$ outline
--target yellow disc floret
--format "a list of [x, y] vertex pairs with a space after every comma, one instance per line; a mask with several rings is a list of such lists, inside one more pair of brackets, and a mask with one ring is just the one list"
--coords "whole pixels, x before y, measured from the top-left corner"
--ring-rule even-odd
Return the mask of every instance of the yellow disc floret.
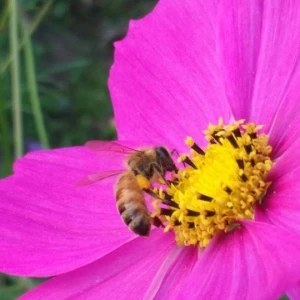
[[268, 143], [267, 135], [257, 133], [262, 127], [252, 123], [244, 124], [244, 120], [238, 121], [231, 125], [224, 126], [221, 120], [217, 126], [211, 125], [204, 133], [209, 143], [204, 151], [197, 145], [191, 137], [186, 138], [186, 143], [191, 149], [189, 154], [180, 155], [179, 160], [186, 166], [179, 170], [177, 176], [167, 185], [153, 191], [158, 195], [154, 205], [155, 210], [154, 215], [158, 216], [166, 222], [166, 230], [174, 229], [177, 243], [181, 245], [194, 245], [198, 244], [202, 247], [206, 247], [216, 233], [220, 231], [227, 232], [238, 225], [238, 220], [245, 219], [254, 219], [254, 205], [262, 200], [270, 183], [265, 181], [266, 175], [273, 165], [269, 156], [272, 150]]

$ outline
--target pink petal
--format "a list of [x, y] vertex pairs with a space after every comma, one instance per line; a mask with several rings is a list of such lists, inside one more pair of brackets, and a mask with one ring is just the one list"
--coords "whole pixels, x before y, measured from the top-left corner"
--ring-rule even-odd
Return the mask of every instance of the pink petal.
[[196, 247], [175, 247], [162, 264], [159, 269], [148, 288], [147, 292], [144, 296], [144, 299], [177, 299], [179, 293], [184, 286], [188, 276], [191, 272], [198, 258], [197, 252], [198, 252]]
[[257, 299], [277, 299], [288, 288], [295, 284], [299, 275], [300, 260], [300, 256], [295, 254], [299, 252], [300, 243], [299, 236], [284, 229], [267, 224], [258, 222], [244, 221], [241, 228], [233, 231], [231, 233], [219, 235], [203, 253], [200, 257], [191, 273], [181, 294], [181, 299], [238, 299], [248, 300]]
[[283, 152], [299, 133], [300, 127], [299, 123], [300, 119], [299, 108], [300, 110], [300, 103], [299, 99], [300, 95], [300, 66], [299, 62], [300, 44], [300, 2], [296, 0], [287, 1], [283, 0], [274, 1], [268, 0], [262, 2], [263, 22], [262, 27], [260, 48], [251, 108], [250, 120], [265, 125], [265, 130], [270, 133], [271, 143], [274, 147], [274, 152], [278, 157], [278, 154]]
[[115, 44], [115, 62], [110, 72], [109, 86], [114, 105], [114, 109], [119, 139], [131, 139], [133, 135], [138, 140], [150, 139], [155, 143], [162, 143], [181, 149], [186, 135], [191, 135], [197, 140], [203, 141], [202, 130], [207, 128], [208, 123], [217, 121], [221, 117], [228, 122], [231, 116], [231, 110], [226, 99], [218, 58], [216, 37], [218, 12], [216, 1], [166, 0], [159, 2], [154, 11], [140, 21], [131, 21], [129, 28], [129, 33], [124, 40]]
[[274, 164], [269, 174], [268, 175], [268, 180], [273, 181], [271, 182], [276, 181], [287, 174], [294, 171], [298, 168], [300, 167], [300, 153], [299, 149], [300, 145], [300, 136], [299, 138], [289, 145], [287, 149], [278, 157], [274, 160]]
[[299, 282], [296, 286], [288, 290], [286, 293], [290, 300], [299, 300], [300, 298], [300, 284]]
[[82, 147], [75, 147], [55, 150], [34, 152], [27, 155], [15, 164], [15, 175], [0, 181], [0, 208], [1, 218], [0, 241], [0, 267], [2, 272], [18, 275], [33, 276], [49, 276], [69, 271], [91, 262], [107, 254], [134, 237], [122, 222], [115, 207], [115, 200], [113, 194], [113, 185], [116, 179], [111, 178], [96, 184], [78, 188], [73, 185], [85, 175], [110, 168], [119, 168], [123, 161], [115, 160], [102, 160], [93, 153]]
[[218, 40], [219, 38], [220, 63], [223, 73], [223, 78], [228, 99], [232, 108], [235, 119], [241, 119], [248, 118], [250, 110], [254, 83], [259, 53], [263, 12], [263, 2], [259, 0], [243, 1], [235, 0], [220, 1], [219, 14], [219, 23], [218, 27], [219, 33]]
[[23, 300], [28, 299], [32, 300], [37, 299], [105, 299], [142, 299], [151, 283], [153, 278], [167, 257], [176, 249], [173, 234], [165, 234], [158, 230], [153, 230], [149, 238], [139, 238], [130, 242], [104, 257], [86, 266], [71, 272], [55, 277], [26, 294], [21, 299]]
[[300, 234], [300, 188], [299, 184], [300, 172], [300, 167], [275, 180], [269, 188], [267, 193], [263, 200], [262, 205], [257, 208], [257, 214], [256, 218], [259, 220], [271, 222], [276, 225], [284, 227], [290, 230], [296, 231]]

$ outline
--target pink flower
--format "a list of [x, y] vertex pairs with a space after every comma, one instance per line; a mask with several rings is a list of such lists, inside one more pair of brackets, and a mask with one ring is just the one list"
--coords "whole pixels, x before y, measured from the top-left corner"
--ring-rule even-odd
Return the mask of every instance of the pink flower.
[[[140, 21], [131, 21], [127, 37], [116, 45], [115, 62], [110, 75], [109, 85], [114, 105], [116, 123], [120, 140], [150, 141], [154, 146], [162, 144], [182, 152], [185, 148], [183, 141], [190, 134], [199, 145], [206, 145], [201, 132], [211, 123], [217, 123], [221, 116], [226, 124], [241, 119], [263, 125], [272, 145], [274, 165], [269, 175], [271, 184], [261, 206], [257, 206], [256, 221], [242, 220], [240, 229], [216, 235], [201, 254], [198, 247], [177, 247], [173, 232], [163, 233], [160, 228], [153, 229], [148, 238], [136, 237], [125, 227], [116, 210], [112, 189], [115, 179], [111, 178], [101, 183], [74, 189], [74, 183], [83, 176], [98, 171], [120, 168], [120, 162], [109, 156], [100, 157], [82, 147], [76, 147], [30, 153], [14, 165], [14, 175], [0, 182], [1, 210], [0, 268], [3, 272], [23, 276], [56, 276], [25, 295], [23, 299], [275, 299], [299, 281], [300, 257], [298, 253], [300, 246], [300, 192], [298, 180], [300, 176], [299, 125], [300, 69], [299, 65], [300, 41], [300, 3], [290, 0], [215, 1], [187, 0], [161, 0], [152, 13]], [[297, 297], [297, 286], [290, 292]]]

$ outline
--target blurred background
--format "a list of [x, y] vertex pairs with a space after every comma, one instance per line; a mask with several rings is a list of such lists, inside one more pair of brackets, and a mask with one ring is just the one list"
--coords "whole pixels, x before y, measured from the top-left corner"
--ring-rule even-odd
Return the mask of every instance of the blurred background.
[[[151, 10], [158, 0], [32, 0], [0, 0], [0, 178], [11, 174], [13, 160], [29, 151], [44, 148], [51, 148], [75, 145], [80, 145], [91, 139], [112, 139], [116, 137], [112, 108], [106, 84], [109, 70], [113, 60], [113, 42], [122, 38], [127, 31], [128, 19], [139, 18]], [[40, 279], [10, 277], [0, 274], [0, 300], [12, 300], [39, 283]]]
[[[120, 39], [125, 35], [129, 19], [139, 18], [151, 10], [157, 0], [32, 0], [0, 0], [0, 178], [11, 174], [12, 164], [15, 158], [29, 151], [41, 148], [50, 148], [76, 145], [80, 145], [91, 139], [113, 139], [116, 135], [112, 108], [107, 88], [108, 72], [113, 60], [113, 42]], [[37, 279], [7, 277], [0, 274], [0, 300], [12, 300], [38, 283]]]

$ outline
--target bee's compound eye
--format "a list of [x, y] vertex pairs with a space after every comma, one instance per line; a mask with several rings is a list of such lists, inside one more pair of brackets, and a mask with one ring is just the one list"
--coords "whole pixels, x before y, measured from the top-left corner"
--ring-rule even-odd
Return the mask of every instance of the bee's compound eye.
[[158, 159], [162, 167], [167, 171], [173, 171], [177, 170], [177, 169], [174, 163], [170, 154], [167, 150], [166, 148], [162, 147], [157, 147], [156, 150], [156, 154], [157, 152]]
[[170, 156], [170, 155], [168, 151], [167, 152], [166, 148], [162, 147], [158, 147], [157, 146], [156, 151], [159, 157], [163, 159], [171, 157]]

